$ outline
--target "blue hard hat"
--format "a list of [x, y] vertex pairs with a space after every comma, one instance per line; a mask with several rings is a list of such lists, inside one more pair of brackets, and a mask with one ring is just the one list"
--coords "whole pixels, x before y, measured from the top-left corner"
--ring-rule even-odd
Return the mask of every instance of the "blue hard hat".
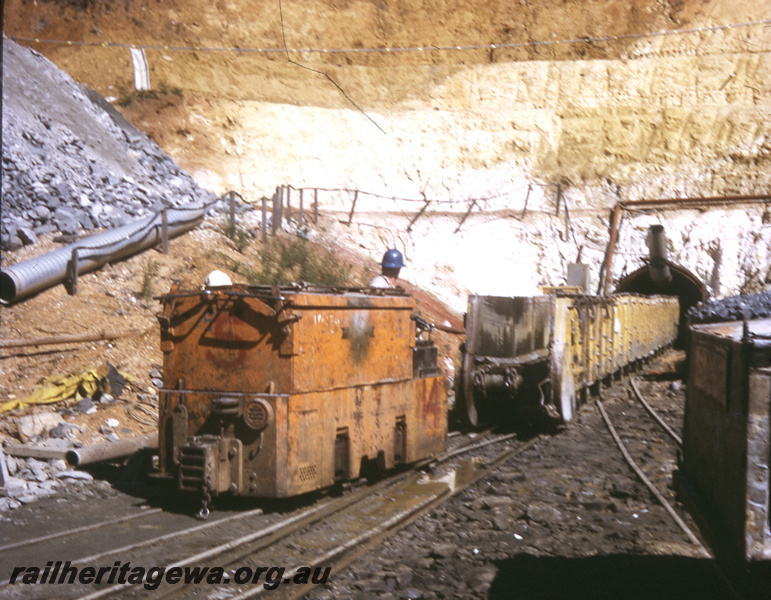
[[388, 249], [384, 255], [380, 266], [387, 268], [401, 268], [405, 266], [402, 253], [396, 249]]

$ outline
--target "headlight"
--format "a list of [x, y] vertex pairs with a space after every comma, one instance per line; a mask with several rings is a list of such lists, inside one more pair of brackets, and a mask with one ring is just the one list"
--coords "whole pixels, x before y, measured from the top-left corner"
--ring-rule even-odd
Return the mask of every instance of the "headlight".
[[265, 428], [271, 423], [273, 416], [273, 411], [270, 405], [265, 401], [261, 399], [252, 399], [246, 403], [244, 414], [244, 421], [249, 427], [255, 430], [261, 430]]

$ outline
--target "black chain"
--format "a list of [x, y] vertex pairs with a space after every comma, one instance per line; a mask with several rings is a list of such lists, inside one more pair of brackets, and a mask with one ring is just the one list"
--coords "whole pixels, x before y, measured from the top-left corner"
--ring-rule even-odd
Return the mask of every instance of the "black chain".
[[210, 513], [209, 506], [211, 502], [211, 486], [209, 477], [207, 476], [204, 480], [202, 487], [202, 505], [197, 514], [196, 518], [200, 520], [206, 520], [209, 516]]

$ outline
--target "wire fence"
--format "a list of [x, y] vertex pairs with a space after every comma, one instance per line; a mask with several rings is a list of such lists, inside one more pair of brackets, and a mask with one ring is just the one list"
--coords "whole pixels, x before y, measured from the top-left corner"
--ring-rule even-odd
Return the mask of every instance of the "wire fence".
[[[607, 210], [609, 222], [611, 213], [617, 207], [630, 215], [677, 209], [702, 211], [712, 209], [725, 209], [738, 205], [764, 205], [768, 211], [771, 201], [771, 193], [741, 196], [675, 198], [624, 201], [618, 189], [612, 194], [616, 197], [605, 206], [579, 206], [579, 202], [567, 193], [571, 188], [562, 183], [530, 182], [525, 186], [497, 194], [459, 199], [430, 199], [423, 191], [420, 198], [392, 196], [351, 188], [277, 186], [272, 198], [262, 197], [259, 204], [262, 216], [261, 232], [263, 241], [282, 230], [286, 221], [301, 230], [306, 223], [318, 224], [321, 212], [346, 225], [369, 225], [356, 220], [357, 215], [368, 212], [401, 216], [406, 222], [400, 233], [410, 234], [418, 221], [431, 215], [456, 216], [458, 220], [454, 233], [459, 233], [473, 214], [524, 221], [529, 213], [552, 216], [559, 224], [558, 235], [561, 241], [573, 240], [578, 247], [573, 219], [578, 214], [601, 215]], [[244, 203], [244, 198], [236, 192], [228, 192], [222, 199], [229, 199], [230, 224], [234, 224], [235, 213], [234, 202], [237, 197]], [[367, 200], [377, 200], [378, 205], [374, 211], [365, 211], [362, 207]], [[536, 202], [532, 202], [535, 190], [541, 191]], [[391, 207], [384, 208], [383, 201], [392, 203]], [[589, 188], [580, 190], [585, 194]]]

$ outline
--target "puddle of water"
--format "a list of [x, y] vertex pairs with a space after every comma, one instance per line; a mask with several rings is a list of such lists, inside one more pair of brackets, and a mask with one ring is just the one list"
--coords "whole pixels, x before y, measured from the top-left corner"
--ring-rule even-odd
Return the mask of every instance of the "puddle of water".
[[447, 486], [452, 492], [467, 485], [474, 480], [481, 468], [479, 464], [472, 459], [460, 461], [457, 467], [442, 475], [432, 476], [427, 475], [417, 481], [417, 485], [443, 484]]

